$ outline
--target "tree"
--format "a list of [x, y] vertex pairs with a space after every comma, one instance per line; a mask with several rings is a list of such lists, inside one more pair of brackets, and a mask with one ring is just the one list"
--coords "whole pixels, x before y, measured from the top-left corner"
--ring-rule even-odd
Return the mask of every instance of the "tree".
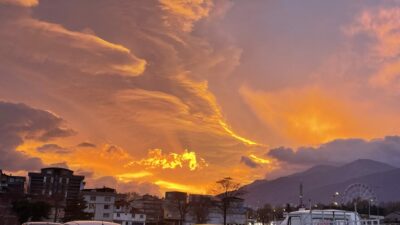
[[32, 215], [31, 220], [34, 221], [40, 221], [43, 219], [48, 218], [51, 209], [51, 205], [48, 203], [44, 201], [36, 201], [31, 203], [31, 212], [32, 210], [31, 217]]
[[223, 214], [223, 224], [226, 225], [227, 219], [228, 210], [230, 209], [231, 205], [236, 199], [245, 194], [245, 192], [241, 187], [240, 183], [235, 182], [232, 177], [226, 177], [216, 182], [216, 190], [213, 191], [217, 193], [217, 197], [220, 199], [221, 203], [219, 206]]
[[84, 199], [83, 197], [80, 197], [74, 200], [68, 201], [65, 210], [65, 215], [63, 219], [64, 222], [67, 222], [75, 220], [89, 220], [91, 219], [93, 215], [84, 211], [87, 207], [87, 203]]
[[26, 222], [30, 219], [31, 215], [31, 206], [29, 201], [25, 199], [21, 200], [20, 200], [13, 202], [12, 210], [13, 208], [13, 210], [16, 214], [20, 223], [22, 223]]
[[20, 223], [23, 223], [29, 221], [29, 220], [34, 221], [39, 221], [43, 219], [48, 218], [51, 208], [50, 204], [44, 201], [31, 201], [27, 199], [22, 199], [17, 201], [13, 202], [13, 206], [12, 208], [13, 210], [16, 214]]
[[179, 216], [179, 225], [183, 225], [184, 221], [185, 223], [185, 218], [188, 212], [189, 212], [190, 206], [189, 201], [188, 203], [187, 199], [181, 199], [177, 198], [172, 201], [172, 205], [178, 210]]
[[208, 221], [209, 209], [210, 209], [212, 205], [212, 201], [210, 197], [202, 197], [202, 198], [191, 201], [190, 204], [191, 211], [195, 220], [196, 223], [199, 224], [206, 224]]
[[285, 206], [285, 210], [288, 214], [289, 213], [293, 211], [295, 210], [293, 208], [288, 202]]
[[266, 204], [261, 208], [257, 209], [257, 217], [258, 219], [263, 225], [269, 222], [273, 219], [273, 208], [270, 204]]

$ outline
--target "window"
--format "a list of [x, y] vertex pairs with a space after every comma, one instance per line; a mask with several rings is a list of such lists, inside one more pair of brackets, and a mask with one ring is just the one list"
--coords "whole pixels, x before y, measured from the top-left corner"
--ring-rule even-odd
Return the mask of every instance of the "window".
[[120, 213], [117, 213], [117, 217], [120, 217]]
[[111, 202], [111, 197], [110, 196], [106, 196], [105, 199], [105, 201], [109, 202], [110, 200]]
[[300, 222], [300, 217], [295, 216], [291, 216], [289, 219], [289, 221], [288, 225], [298, 225], [302, 224]]
[[96, 196], [90, 196], [90, 201], [96, 201]]
[[143, 219], [144, 215], [143, 217], [143, 214], [140, 214], [140, 218]]
[[111, 215], [108, 213], [103, 213], [103, 217], [106, 218], [107, 218]]
[[104, 205], [104, 209], [109, 209], [110, 207], [110, 205], [106, 204]]

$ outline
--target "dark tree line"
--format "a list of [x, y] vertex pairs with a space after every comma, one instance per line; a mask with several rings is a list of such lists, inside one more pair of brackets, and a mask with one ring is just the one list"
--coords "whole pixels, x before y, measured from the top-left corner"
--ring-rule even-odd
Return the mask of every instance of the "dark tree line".
[[44, 201], [33, 201], [26, 199], [19, 199], [21, 200], [14, 201], [12, 205], [13, 210], [16, 214], [20, 223], [23, 223], [29, 221], [40, 221], [44, 219], [48, 218], [49, 214], [50, 214], [51, 206], [50, 204]]
[[87, 206], [87, 204], [83, 197], [82, 196], [77, 199], [73, 200], [67, 202], [65, 210], [65, 215], [63, 219], [64, 222], [67, 222], [75, 220], [89, 220], [91, 219], [93, 215], [91, 213], [87, 213], [85, 212], [84, 211]]

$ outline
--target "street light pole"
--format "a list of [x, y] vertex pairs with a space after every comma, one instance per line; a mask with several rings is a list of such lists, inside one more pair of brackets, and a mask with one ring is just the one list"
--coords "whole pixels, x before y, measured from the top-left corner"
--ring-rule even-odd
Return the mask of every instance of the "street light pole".
[[372, 199], [371, 198], [368, 202], [368, 219], [370, 219], [371, 211], [371, 203]]

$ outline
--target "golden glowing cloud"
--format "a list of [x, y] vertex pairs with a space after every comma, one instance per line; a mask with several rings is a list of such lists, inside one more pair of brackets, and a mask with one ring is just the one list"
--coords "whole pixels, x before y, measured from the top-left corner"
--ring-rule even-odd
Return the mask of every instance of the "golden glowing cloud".
[[315, 88], [292, 90], [285, 90], [278, 92], [273, 92], [269, 93], [252, 90], [246, 87], [242, 87], [240, 91], [245, 100], [254, 111], [259, 118], [269, 127], [270, 127], [283, 137], [286, 137], [292, 140], [294, 144], [317, 144], [338, 138], [344, 138], [354, 132], [354, 122], [350, 121], [353, 115], [346, 111], [346, 105], [324, 93], [321, 89]]
[[261, 164], [269, 164], [272, 162], [268, 159], [265, 159], [257, 156], [253, 154], [250, 154], [249, 157], [251, 159], [255, 162]]
[[128, 165], [141, 165], [150, 168], [157, 168], [168, 169], [183, 168], [185, 164], [192, 171], [208, 166], [204, 159], [197, 157], [195, 152], [190, 151], [186, 150], [181, 154], [174, 153], [164, 154], [161, 149], [153, 149], [148, 151], [148, 158], [137, 161], [130, 162]]
[[142, 172], [130, 173], [125, 173], [117, 175], [118, 180], [123, 181], [125, 182], [134, 180], [140, 178], [151, 176], [154, 175], [150, 172], [146, 171], [140, 171]]
[[208, 85], [207, 81], [200, 82], [196, 82], [190, 79], [184, 74], [177, 75], [175, 78], [180, 84], [184, 86], [189, 90], [190, 90], [198, 97], [206, 102], [213, 111], [213, 115], [209, 118], [206, 118], [213, 123], [219, 124], [223, 131], [233, 138], [245, 144], [250, 145], [263, 145], [256, 142], [241, 136], [232, 130], [227, 123], [224, 118], [220, 107], [217, 102], [215, 97], [208, 89]]
[[162, 180], [157, 180], [159, 181], [155, 181], [155, 185], [156, 184], [166, 189], [182, 191], [190, 193], [196, 193], [203, 194], [205, 193], [204, 189], [199, 189], [198, 187], [189, 185], [182, 184], [171, 182], [166, 181]]

